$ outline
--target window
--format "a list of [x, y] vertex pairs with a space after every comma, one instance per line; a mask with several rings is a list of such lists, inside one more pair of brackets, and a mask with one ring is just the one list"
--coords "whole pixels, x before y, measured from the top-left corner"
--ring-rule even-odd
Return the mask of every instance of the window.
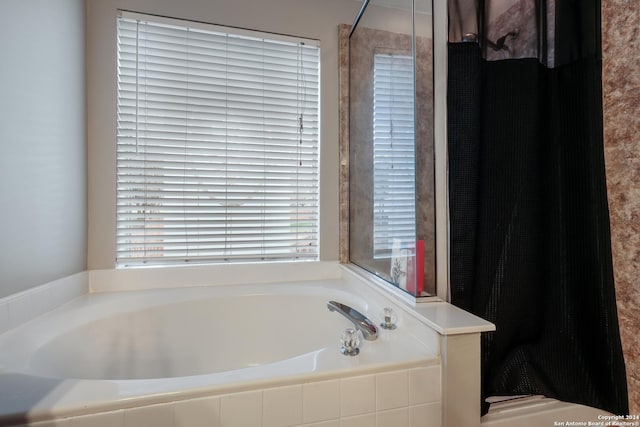
[[373, 115], [374, 187], [373, 191], [374, 203], [374, 258], [389, 258], [391, 254], [394, 239], [409, 242], [416, 242], [415, 219], [415, 138], [414, 115], [414, 78], [412, 57], [407, 55], [380, 53], [374, 55], [374, 102]]
[[319, 47], [317, 41], [300, 39], [122, 12], [117, 20], [118, 47], [117, 200], [117, 266], [203, 262], [318, 259], [319, 93]]

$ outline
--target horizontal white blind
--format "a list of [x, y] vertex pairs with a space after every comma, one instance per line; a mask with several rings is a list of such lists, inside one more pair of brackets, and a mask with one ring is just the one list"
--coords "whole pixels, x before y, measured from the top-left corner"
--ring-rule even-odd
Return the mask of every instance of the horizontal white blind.
[[414, 83], [413, 62], [411, 56], [391, 54], [375, 54], [374, 59], [374, 107], [373, 111], [374, 179], [374, 257], [379, 258], [391, 256], [393, 239], [400, 239], [406, 242], [416, 242], [415, 220], [415, 136], [414, 113]]
[[220, 31], [220, 26], [211, 29], [191, 28], [183, 22], [153, 22], [153, 18], [145, 19], [120, 16], [117, 21], [118, 48], [117, 201], [117, 266], [242, 260], [318, 259], [318, 162], [319, 48], [312, 43], [283, 41], [259, 36]]

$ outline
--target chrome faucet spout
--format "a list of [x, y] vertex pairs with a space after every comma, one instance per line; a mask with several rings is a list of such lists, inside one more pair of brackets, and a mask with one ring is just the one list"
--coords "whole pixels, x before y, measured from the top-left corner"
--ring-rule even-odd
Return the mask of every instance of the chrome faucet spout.
[[330, 301], [327, 303], [327, 307], [331, 312], [335, 311], [339, 313], [349, 320], [354, 324], [355, 328], [361, 331], [365, 340], [373, 341], [373, 340], [377, 339], [378, 334], [377, 327], [365, 316], [361, 313], [347, 305], [334, 301]]

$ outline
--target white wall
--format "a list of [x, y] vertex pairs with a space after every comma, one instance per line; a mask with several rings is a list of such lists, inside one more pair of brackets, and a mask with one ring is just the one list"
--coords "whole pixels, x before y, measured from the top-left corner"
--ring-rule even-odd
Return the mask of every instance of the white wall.
[[86, 161], [84, 45], [84, 0], [0, 0], [0, 9], [0, 175], [0, 225], [0, 297], [82, 271], [86, 268]]
[[360, 2], [340, 0], [98, 0], [87, 0], [87, 60], [88, 124], [89, 216], [88, 269], [113, 268], [115, 262], [116, 132], [116, 14], [118, 9], [231, 26], [317, 39], [321, 40], [321, 218], [320, 222], [321, 244], [320, 256], [322, 260], [338, 260], [338, 87], [338, 23], [352, 23], [360, 6]]

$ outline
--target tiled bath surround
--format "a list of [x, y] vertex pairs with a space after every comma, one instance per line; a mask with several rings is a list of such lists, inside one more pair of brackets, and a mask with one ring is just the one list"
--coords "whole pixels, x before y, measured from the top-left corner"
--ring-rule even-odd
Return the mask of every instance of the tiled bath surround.
[[229, 394], [217, 395], [101, 413], [27, 424], [34, 427], [138, 427], [143, 426], [166, 427], [300, 427], [304, 426], [325, 427], [435, 427], [441, 425], [441, 379], [440, 365], [433, 365], [368, 375], [291, 385]]

